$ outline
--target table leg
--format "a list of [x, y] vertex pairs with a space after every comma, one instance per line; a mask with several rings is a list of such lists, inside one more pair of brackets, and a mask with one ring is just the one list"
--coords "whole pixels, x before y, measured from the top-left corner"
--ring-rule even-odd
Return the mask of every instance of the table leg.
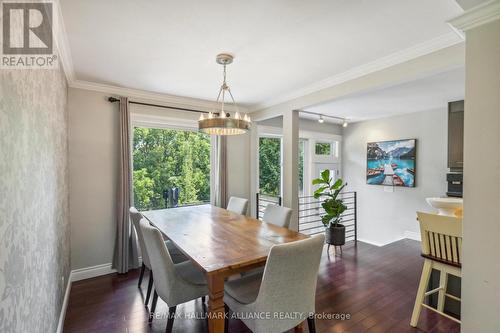
[[209, 333], [224, 333], [224, 303], [223, 299], [224, 293], [224, 277], [217, 275], [208, 275], [207, 278], [209, 293], [209, 299], [208, 306], [209, 316], [208, 323], [209, 329]]

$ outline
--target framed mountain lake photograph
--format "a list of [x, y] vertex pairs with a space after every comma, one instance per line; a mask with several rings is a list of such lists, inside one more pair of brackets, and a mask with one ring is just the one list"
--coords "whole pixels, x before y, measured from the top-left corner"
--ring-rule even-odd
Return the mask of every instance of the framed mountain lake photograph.
[[367, 143], [367, 168], [366, 172], [367, 184], [392, 186], [415, 187], [416, 159], [416, 139], [398, 140], [374, 142]]

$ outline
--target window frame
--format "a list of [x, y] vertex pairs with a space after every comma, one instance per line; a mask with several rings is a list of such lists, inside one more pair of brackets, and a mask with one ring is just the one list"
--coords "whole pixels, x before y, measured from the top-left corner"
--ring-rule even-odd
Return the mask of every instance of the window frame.
[[[133, 150], [134, 128], [137, 127], [159, 129], [164, 129], [186, 131], [198, 132], [198, 124], [197, 120], [183, 118], [164, 116], [153, 115], [141, 112], [134, 112], [133, 109], [130, 113], [130, 130], [129, 135], [130, 141], [130, 167], [132, 171], [131, 179], [132, 181], [132, 185], [130, 191], [131, 198], [134, 199], [133, 172]], [[212, 167], [214, 165], [213, 160], [215, 156], [215, 147], [213, 137], [213, 135], [209, 135], [210, 145], [210, 173], [209, 177], [210, 189], [210, 202], [213, 202], [213, 189], [215, 188], [214, 171]]]
[[[260, 152], [260, 138], [268, 138], [279, 139], [280, 141], [280, 191], [279, 196], [282, 196], [283, 192], [283, 185], [284, 187], [283, 180], [283, 139], [282, 135], [278, 134], [270, 133], [259, 133], [258, 136], [258, 141], [257, 158], [259, 159]], [[257, 182], [258, 182], [257, 187], [260, 194], [260, 166], [258, 169]], [[260, 159], [259, 161], [258, 159], [257, 164], [260, 165]]]
[[[332, 156], [333, 154], [333, 149], [334, 144], [332, 141], [320, 140], [316, 140], [315, 142], [314, 151], [314, 155], [319, 156]], [[326, 154], [318, 154], [317, 151], [317, 145], [320, 144], [328, 145], [329, 149], [328, 153]]]

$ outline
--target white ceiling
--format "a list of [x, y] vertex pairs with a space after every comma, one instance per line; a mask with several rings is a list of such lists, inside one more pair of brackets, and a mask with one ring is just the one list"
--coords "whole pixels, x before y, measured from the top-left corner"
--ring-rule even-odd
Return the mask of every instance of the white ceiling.
[[[338, 117], [347, 118], [352, 122], [385, 117], [427, 110], [440, 109], [446, 108], [449, 101], [459, 100], [464, 99], [465, 91], [465, 71], [463, 67], [416, 80], [385, 88], [352, 95], [337, 99], [327, 103], [313, 107], [307, 108], [304, 110]], [[312, 116], [301, 113], [301, 117], [315, 119], [319, 118], [316, 116]]]
[[400, 51], [452, 33], [446, 21], [463, 12], [454, 0], [380, 0], [376, 1], [360, 0], [272, 0], [236, 1], [232, 0], [196, 1], [151, 0], [147, 1], [130, 0], [114, 1], [92, 0], [63, 0], [61, 6], [76, 75], [76, 79], [150, 91], [213, 100], [220, 86], [221, 68], [215, 62], [215, 55], [223, 51], [235, 54], [235, 63], [229, 67], [228, 80], [237, 102], [248, 104], [262, 103]]

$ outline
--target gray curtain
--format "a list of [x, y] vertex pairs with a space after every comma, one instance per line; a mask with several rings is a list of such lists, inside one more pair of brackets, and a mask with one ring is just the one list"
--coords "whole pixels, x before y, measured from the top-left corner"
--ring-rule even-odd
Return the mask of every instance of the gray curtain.
[[214, 145], [214, 149], [213, 153], [212, 164], [214, 180], [213, 185], [211, 196], [211, 203], [216, 206], [226, 208], [227, 204], [227, 137], [223, 136], [218, 136], [216, 135], [211, 137]]
[[113, 263], [113, 267], [120, 273], [126, 273], [130, 269], [139, 267], [138, 259], [137, 237], [132, 227], [129, 214], [129, 208], [133, 205], [132, 184], [132, 173], [130, 125], [130, 114], [128, 98], [124, 97], [120, 97], [119, 110], [119, 161], [116, 214], [117, 218], [116, 223], [116, 236]]

